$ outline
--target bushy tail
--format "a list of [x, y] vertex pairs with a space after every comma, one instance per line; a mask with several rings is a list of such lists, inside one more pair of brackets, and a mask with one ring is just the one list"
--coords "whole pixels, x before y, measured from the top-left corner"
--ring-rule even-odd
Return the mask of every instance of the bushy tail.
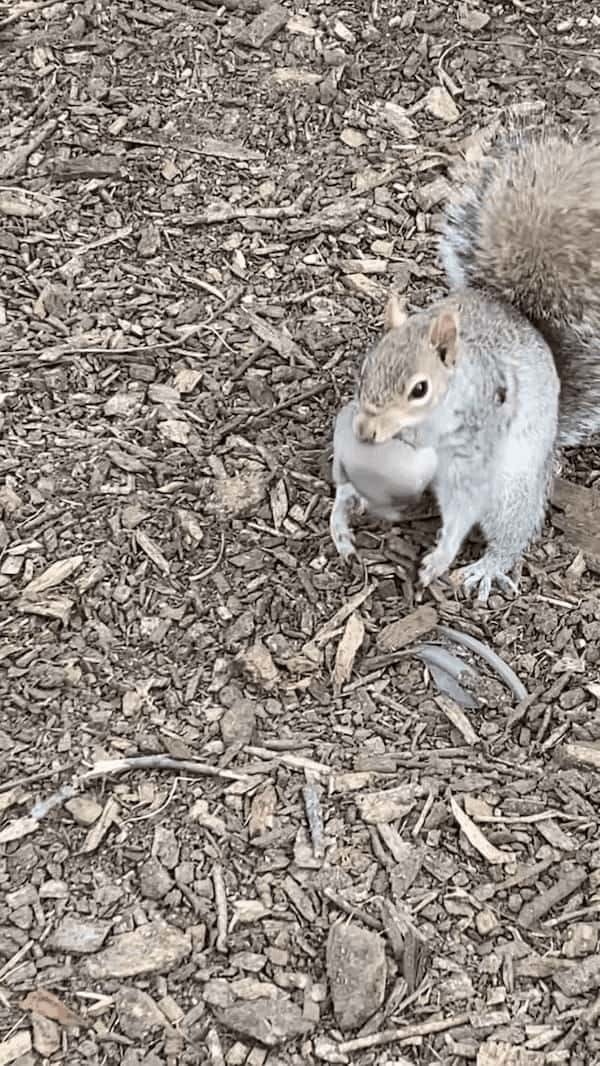
[[600, 338], [600, 145], [544, 132], [536, 134], [510, 134], [479, 161], [466, 165], [449, 204], [440, 249], [451, 288], [466, 285], [479, 287], [517, 308], [547, 333], [564, 330], [566, 322], [583, 339]]

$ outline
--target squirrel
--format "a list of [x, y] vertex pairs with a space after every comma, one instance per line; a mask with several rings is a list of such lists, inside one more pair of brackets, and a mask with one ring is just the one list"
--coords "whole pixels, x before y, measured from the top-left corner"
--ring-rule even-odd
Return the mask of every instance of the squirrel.
[[406, 516], [406, 505], [420, 496], [432, 481], [437, 464], [437, 457], [433, 448], [418, 448], [407, 441], [395, 438], [380, 444], [364, 444], [354, 436], [353, 423], [359, 407], [355, 400], [341, 408], [335, 422], [333, 448], [333, 475], [336, 491], [330, 518], [330, 532], [338, 553], [345, 558], [356, 552], [349, 521], [351, 510], [367, 511], [390, 522], [398, 521]]
[[408, 317], [393, 296], [387, 306], [384, 336], [366, 356], [360, 374], [354, 432], [361, 442], [383, 442], [399, 435], [420, 447], [434, 447], [438, 465], [432, 484], [443, 518], [438, 546], [425, 557], [419, 576], [424, 586], [450, 569], [472, 527], [479, 524], [489, 544], [483, 557], [462, 571], [466, 591], [478, 588], [480, 601], [486, 602], [494, 579], [503, 588], [517, 589], [508, 576], [542, 526], [556, 447], [579, 444], [600, 425], [600, 145], [570, 140], [556, 134], [505, 139], [498, 150], [467, 166], [446, 210], [439, 251], [452, 295], [429, 310]]

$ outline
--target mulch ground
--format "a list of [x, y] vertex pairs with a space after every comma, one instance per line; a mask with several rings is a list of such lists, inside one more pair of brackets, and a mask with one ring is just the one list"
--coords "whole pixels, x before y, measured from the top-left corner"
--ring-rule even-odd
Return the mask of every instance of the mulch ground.
[[[359, 526], [360, 563], [342, 564], [329, 539], [331, 437], [335, 411], [350, 396], [361, 356], [379, 328], [390, 287], [418, 307], [445, 290], [435, 247], [448, 166], [508, 106], [549, 113], [563, 125], [599, 131], [600, 19], [585, 3], [400, 4], [380, 0], [265, 7], [254, 0], [148, 0], [144, 2], [18, 0], [0, 12], [0, 1064], [280, 1066], [320, 1063], [539, 1066], [600, 1063], [599, 625], [599, 455], [590, 447], [566, 456], [543, 536], [527, 555], [518, 597], [492, 596], [486, 611], [443, 582], [422, 595], [415, 580], [418, 560], [434, 539], [438, 521], [428, 499], [396, 529], [365, 520]], [[476, 637], [475, 652], [455, 640]]]

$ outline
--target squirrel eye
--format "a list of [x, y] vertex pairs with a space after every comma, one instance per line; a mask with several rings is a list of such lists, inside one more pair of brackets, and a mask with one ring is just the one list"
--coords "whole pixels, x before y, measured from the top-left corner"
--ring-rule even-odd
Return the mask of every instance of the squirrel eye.
[[410, 391], [409, 396], [409, 400], [422, 400], [427, 396], [429, 388], [427, 380], [417, 381]]

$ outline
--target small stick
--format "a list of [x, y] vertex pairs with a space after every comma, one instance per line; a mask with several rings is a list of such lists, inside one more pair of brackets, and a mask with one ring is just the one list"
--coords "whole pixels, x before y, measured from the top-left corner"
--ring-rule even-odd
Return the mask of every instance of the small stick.
[[212, 872], [212, 876], [214, 888], [215, 902], [217, 914], [217, 929], [216, 950], [222, 953], [227, 953], [227, 928], [228, 924], [226, 891], [222, 869], [220, 865], [214, 864]]
[[324, 854], [323, 837], [323, 825], [319, 795], [316, 787], [314, 781], [309, 779], [303, 789], [303, 794], [313, 849], [314, 858], [322, 858]]
[[373, 930], [380, 932], [383, 928], [382, 922], [378, 919], [373, 917], [364, 911], [349, 903], [334, 891], [327, 887], [322, 890], [324, 896], [340, 910], [351, 918], [355, 918], [361, 921], [364, 925]]
[[307, 188], [289, 205], [270, 207], [233, 207], [228, 205], [210, 208], [202, 214], [181, 222], [185, 226], [206, 225], [227, 222], [240, 219], [255, 218], [269, 220], [283, 218], [297, 218], [303, 211], [304, 205], [310, 194], [311, 190]]
[[373, 1047], [378, 1047], [398, 1041], [399, 1042], [416, 1037], [430, 1035], [441, 1032], [467, 1024], [470, 1020], [470, 1014], [461, 1014], [453, 1017], [400, 1028], [385, 1030], [338, 1044], [336, 1049], [344, 1054]]
[[294, 769], [312, 772], [318, 775], [323, 774], [329, 776], [333, 771], [329, 766], [310, 759], [274, 751], [265, 748], [253, 746], [244, 746], [244, 752], [249, 755], [271, 761], [275, 759], [281, 763]]

